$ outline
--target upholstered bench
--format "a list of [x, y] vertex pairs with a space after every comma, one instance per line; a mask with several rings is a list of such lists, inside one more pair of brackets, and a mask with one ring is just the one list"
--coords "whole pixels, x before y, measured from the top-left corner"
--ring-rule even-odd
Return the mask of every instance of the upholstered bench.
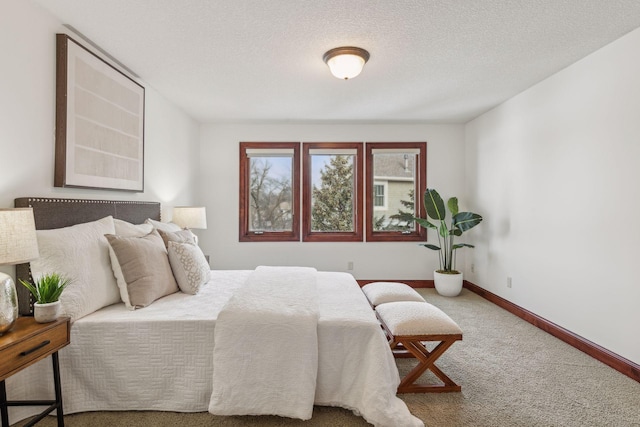
[[[462, 330], [448, 315], [438, 308], [426, 302], [403, 301], [386, 303], [376, 306], [375, 311], [386, 334], [395, 357], [412, 357], [417, 359], [418, 363], [402, 380], [398, 388], [398, 393], [451, 392], [462, 389], [435, 365], [436, 360], [457, 340], [462, 340]], [[415, 383], [427, 369], [442, 381], [441, 385], [419, 384]], [[431, 351], [427, 348], [426, 342], [439, 342]]]
[[403, 301], [410, 301], [425, 302], [424, 298], [414, 289], [406, 284], [398, 282], [372, 282], [362, 287], [362, 290], [373, 308], [381, 304], [385, 303]]

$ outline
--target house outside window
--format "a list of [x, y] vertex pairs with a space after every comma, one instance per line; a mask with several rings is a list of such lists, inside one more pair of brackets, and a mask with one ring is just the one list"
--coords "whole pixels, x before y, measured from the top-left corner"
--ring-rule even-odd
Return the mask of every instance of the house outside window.
[[366, 241], [417, 241], [426, 240], [426, 230], [421, 229], [413, 220], [414, 215], [424, 217], [422, 202], [422, 196], [426, 188], [426, 143], [367, 143], [366, 147], [367, 167], [367, 230]]

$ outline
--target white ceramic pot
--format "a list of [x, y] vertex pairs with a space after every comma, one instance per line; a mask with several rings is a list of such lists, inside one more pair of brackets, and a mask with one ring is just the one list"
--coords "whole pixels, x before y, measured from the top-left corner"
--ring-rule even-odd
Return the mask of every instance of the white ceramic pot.
[[42, 304], [34, 303], [34, 317], [37, 323], [46, 323], [54, 321], [59, 317], [60, 305], [60, 300], [55, 302]]
[[438, 293], [443, 296], [451, 297], [459, 295], [462, 289], [463, 285], [463, 273], [452, 274], [448, 274], [440, 273], [434, 270], [434, 279], [435, 287]]

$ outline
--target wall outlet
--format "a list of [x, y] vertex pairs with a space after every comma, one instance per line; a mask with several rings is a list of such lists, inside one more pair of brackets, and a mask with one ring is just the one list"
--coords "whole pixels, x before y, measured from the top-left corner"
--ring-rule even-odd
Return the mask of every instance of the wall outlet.
[[348, 263], [347, 270], [352, 271], [354, 268], [354, 263], [353, 261], [349, 261]]
[[471, 269], [471, 273], [474, 273], [475, 271], [475, 264], [472, 263], [470, 269]]
[[512, 279], [511, 277], [507, 277], [507, 288], [512, 288]]

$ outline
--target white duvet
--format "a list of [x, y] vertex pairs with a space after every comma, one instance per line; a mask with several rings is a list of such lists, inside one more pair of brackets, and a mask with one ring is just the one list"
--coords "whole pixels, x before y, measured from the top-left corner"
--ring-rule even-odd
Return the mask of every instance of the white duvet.
[[[76, 321], [71, 328], [71, 344], [60, 351], [60, 365], [65, 413], [104, 410], [153, 410], [187, 412], [202, 412], [208, 410], [213, 387], [214, 329], [218, 315], [235, 291], [243, 285], [253, 271], [212, 271], [210, 282], [196, 295], [178, 293], [167, 296], [140, 310], [128, 311], [122, 303], [109, 306]], [[319, 316], [317, 325], [318, 367], [314, 401], [315, 405], [338, 406], [352, 410], [376, 426], [422, 426], [422, 422], [410, 414], [405, 404], [395, 394], [400, 380], [393, 357], [373, 312], [353, 277], [345, 273], [319, 272], [317, 276]], [[8, 399], [13, 400], [28, 399], [51, 399], [53, 395], [51, 361], [48, 357], [6, 380]], [[12, 423], [38, 412], [37, 408], [13, 407], [9, 409]]]
[[259, 266], [249, 277], [244, 286], [239, 288], [219, 313], [216, 323], [214, 337], [213, 388], [208, 412], [219, 415], [277, 415], [308, 420], [312, 417], [318, 367], [318, 343], [317, 330], [319, 314], [316, 269], [304, 267], [271, 267]]

